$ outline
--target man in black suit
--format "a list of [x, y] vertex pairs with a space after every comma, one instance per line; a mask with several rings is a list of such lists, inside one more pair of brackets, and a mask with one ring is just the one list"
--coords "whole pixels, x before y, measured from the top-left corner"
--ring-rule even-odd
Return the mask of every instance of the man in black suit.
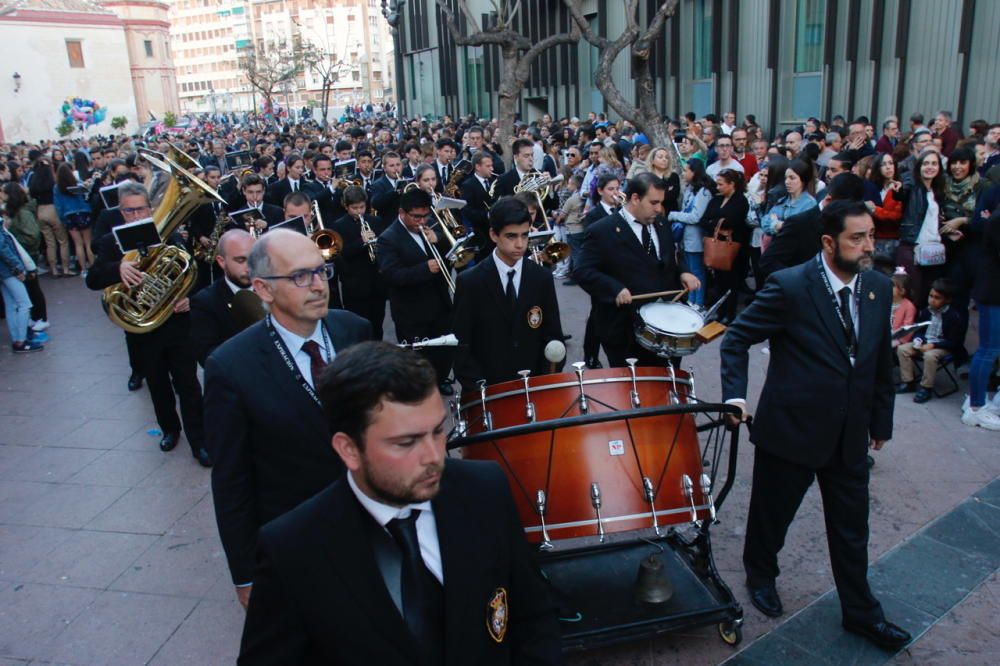
[[626, 357], [637, 357], [640, 365], [663, 365], [664, 361], [638, 345], [633, 331], [636, 308], [632, 304], [633, 295], [685, 288], [692, 291], [700, 288], [700, 280], [687, 271], [684, 262], [676, 256], [670, 228], [659, 219], [665, 194], [662, 181], [650, 173], [643, 173], [629, 181], [626, 204], [616, 213], [589, 226], [586, 230], [579, 261], [574, 277], [595, 301], [594, 315], [598, 337], [612, 367], [624, 367]]
[[364, 343], [342, 353], [324, 374], [320, 391], [326, 415], [324, 429], [333, 433], [332, 445], [349, 472], [312, 499], [264, 527], [260, 532], [254, 590], [244, 627], [239, 664], [339, 664], [345, 666], [384, 664], [510, 665], [541, 666], [561, 663], [558, 620], [546, 585], [524, 539], [507, 480], [494, 464], [446, 458], [447, 411], [435, 388], [437, 374], [423, 357], [387, 343]]
[[836, 175], [831, 181], [825, 192], [826, 195], [820, 205], [788, 218], [759, 260], [760, 287], [766, 282], [767, 277], [781, 269], [798, 265], [813, 258], [822, 249], [821, 208], [833, 201], [844, 201], [861, 202], [864, 197], [864, 183], [856, 174], [848, 172]]
[[826, 207], [822, 214], [822, 252], [801, 265], [776, 272], [728, 330], [721, 347], [723, 400], [741, 406], [746, 420], [748, 350], [752, 345], [770, 339], [770, 365], [749, 437], [756, 447], [750, 506], [743, 558], [752, 603], [767, 616], [779, 616], [783, 609], [774, 583], [779, 572], [777, 558], [788, 528], [807, 489], [816, 477], [822, 494], [832, 568], [840, 599], [845, 630], [863, 635], [883, 647], [896, 650], [911, 640], [908, 633], [887, 621], [867, 582], [868, 513], [869, 509], [867, 449], [879, 450], [892, 435], [894, 397], [890, 321], [892, 290], [890, 279], [871, 269], [875, 227], [871, 215], [861, 203], [838, 202]]
[[455, 374], [465, 391], [474, 389], [478, 380], [484, 379], [490, 384], [516, 379], [520, 370], [530, 370], [533, 375], [546, 374], [551, 366], [544, 356], [545, 347], [551, 340], [563, 341], [557, 298], [551, 273], [535, 263], [522, 259], [528, 247], [530, 219], [526, 206], [512, 196], [497, 201], [490, 213], [490, 236], [496, 247], [490, 256], [475, 267], [458, 275], [455, 298], [454, 331], [460, 342], [455, 359]]
[[433, 164], [436, 173], [438, 177], [435, 189], [439, 194], [444, 192], [444, 188], [448, 183], [454, 168], [452, 164], [456, 154], [456, 148], [454, 142], [447, 138], [435, 141], [436, 158]]
[[328, 445], [330, 437], [316, 391], [320, 371], [339, 353], [352, 344], [370, 338], [370, 325], [353, 313], [328, 309], [330, 270], [309, 238], [293, 231], [279, 229], [260, 237], [250, 254], [249, 269], [254, 289], [269, 309], [269, 316], [218, 347], [205, 364], [205, 413], [207, 442], [216, 464], [211, 479], [219, 532], [239, 600], [246, 605], [253, 582], [254, 550], [258, 528], [320, 491], [341, 475], [344, 467]]
[[265, 200], [272, 205], [281, 206], [286, 196], [291, 193], [305, 189], [307, 183], [303, 178], [305, 167], [304, 159], [298, 154], [290, 154], [285, 158], [286, 176], [268, 187]]
[[[418, 189], [413, 189], [400, 195], [400, 217], [378, 236], [377, 255], [379, 270], [389, 291], [389, 303], [398, 341], [416, 341], [426, 338], [434, 338], [451, 332], [452, 316], [452, 304], [449, 283], [451, 276], [451, 265], [442, 266], [435, 258], [430, 245], [435, 246], [439, 256], [444, 257], [449, 249], [446, 242], [440, 241], [433, 231], [426, 227], [432, 203], [430, 194]], [[440, 388], [445, 395], [451, 395], [453, 391], [448, 378], [451, 370], [452, 356], [448, 348], [426, 348], [421, 351], [434, 366], [438, 374]]]
[[330, 228], [334, 221], [344, 216], [346, 212], [342, 202], [343, 189], [339, 188], [339, 183], [333, 179], [333, 161], [325, 155], [319, 153], [314, 159], [313, 163], [314, 181], [306, 184], [305, 191], [309, 196], [317, 202], [325, 227]]
[[[269, 228], [281, 223], [285, 218], [281, 207], [269, 204], [264, 202], [265, 185], [263, 180], [259, 175], [250, 173], [243, 177], [241, 190], [245, 204], [244, 208], [253, 208], [259, 211], [263, 217], [263, 224], [259, 225], [261, 232], [266, 232]], [[229, 228], [250, 231], [232, 222]]]
[[524, 138], [514, 141], [512, 146], [513, 164], [512, 168], [500, 176], [496, 184], [495, 193], [497, 197], [513, 195], [515, 188], [526, 175], [534, 172], [533, 166], [534, 160], [534, 143], [529, 139]]
[[[372, 339], [381, 340], [383, 336], [383, 326], [387, 297], [387, 292], [374, 257], [376, 250], [374, 243], [386, 227], [379, 218], [366, 214], [367, 200], [364, 192], [361, 188], [353, 186], [346, 189], [343, 198], [348, 214], [333, 223], [331, 229], [339, 234], [343, 240], [342, 250], [335, 260], [344, 308], [367, 319], [372, 326]], [[362, 230], [361, 219], [367, 224], [369, 230]]]
[[472, 154], [473, 172], [460, 185], [461, 196], [467, 203], [461, 210], [463, 221], [475, 233], [477, 246], [476, 261], [481, 261], [489, 257], [494, 247], [490, 234], [489, 212], [496, 199], [489, 192], [494, 180], [493, 161], [488, 153], [482, 151]]
[[420, 147], [416, 142], [406, 143], [403, 149], [403, 155], [405, 159], [401, 173], [402, 177], [412, 180], [416, 170], [423, 162]]
[[226, 146], [224, 142], [216, 140], [212, 142], [212, 150], [211, 154], [203, 155], [198, 159], [203, 168], [211, 166], [219, 169], [223, 173], [229, 170], [226, 161]]
[[467, 148], [463, 150], [462, 157], [471, 161], [474, 156], [480, 152], [484, 152], [492, 158], [493, 173], [498, 174], [504, 172], [504, 165], [503, 160], [486, 146], [483, 128], [477, 125], [474, 125], [467, 130], [463, 136], [463, 140]]
[[[136, 369], [146, 378], [158, 425], [162, 433], [159, 449], [165, 453], [173, 450], [179, 442], [182, 426], [194, 457], [205, 467], [213, 464], [205, 446], [202, 393], [197, 376], [197, 362], [190, 336], [189, 298], [185, 297], [175, 301], [168, 319], [159, 327], [142, 334], [126, 332], [129, 350], [137, 365]], [[125, 259], [112, 232], [99, 238], [95, 261], [86, 278], [86, 286], [95, 291], [119, 284], [132, 289], [139, 286], [147, 276], [139, 270], [138, 262]], [[132, 223], [150, 217], [152, 210], [146, 189], [140, 183], [128, 182], [119, 187], [120, 212], [124, 223]], [[180, 234], [175, 234], [166, 242], [181, 245]], [[177, 416], [176, 406], [179, 401], [181, 418]]]
[[400, 155], [393, 151], [388, 151], [383, 155], [382, 164], [384, 175], [373, 182], [371, 189], [371, 212], [387, 224], [395, 220], [398, 216], [402, 164]]
[[254, 240], [247, 231], [234, 229], [224, 233], [219, 240], [215, 262], [221, 271], [222, 277], [214, 281], [212, 285], [201, 290], [191, 298], [191, 337], [199, 363], [204, 366], [207, 358], [218, 346], [241, 331], [238, 315], [232, 311], [233, 297], [239, 290], [251, 290], [248, 260]]

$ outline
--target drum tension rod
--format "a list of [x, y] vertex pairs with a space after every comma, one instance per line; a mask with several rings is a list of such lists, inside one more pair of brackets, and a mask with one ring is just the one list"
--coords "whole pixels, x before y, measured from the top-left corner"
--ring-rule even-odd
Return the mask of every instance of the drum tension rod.
[[642, 482], [644, 491], [645, 499], [649, 502], [654, 532], [657, 536], [661, 536], [661, 532], [659, 527], [656, 514], [654, 501], [655, 497], [652, 481], [646, 476], [642, 476]]
[[580, 393], [579, 402], [581, 413], [586, 415], [589, 411], [589, 406], [585, 392], [583, 378], [585, 362], [574, 362], [573, 365], [578, 376], [578, 378]]
[[532, 372], [528, 369], [517, 371], [524, 383], [524, 387], [526, 404], [526, 417], [528, 422], [531, 423], [535, 422], [536, 412], [534, 404], [531, 402], [529, 386], [529, 376]]
[[636, 358], [627, 358], [626, 361], [631, 376], [632, 388], [630, 395], [631, 401], [633, 408], [638, 408], [641, 406], [640, 399], [637, 388], [636, 366], [638, 359]]
[[482, 418], [483, 428], [488, 431], [493, 429], [492, 414], [487, 410], [486, 395], [486, 380], [482, 379], [477, 381], [480, 391]]
[[542, 536], [543, 540], [539, 548], [544, 551], [552, 550], [553, 546], [549, 538], [545, 522], [545, 517], [547, 500], [546, 495], [544, 490], [538, 489], [536, 497], [536, 506], [541, 520]]
[[457, 437], [465, 437], [468, 433], [468, 422], [462, 417], [459, 400], [457, 398], [449, 401], [449, 406], [454, 420], [456, 424], [455, 429], [455, 433]]
[[601, 511], [602, 504], [601, 493], [599, 485], [597, 482], [592, 482], [590, 492], [592, 505], [596, 512], [598, 527], [598, 532], [599, 540], [602, 544], [605, 540], [605, 533]]
[[712, 482], [708, 474], [702, 473], [700, 479], [701, 491], [705, 502], [708, 506], [710, 525], [716, 522], [716, 511], [712, 494]]
[[668, 367], [672, 387], [669, 398], [670, 403], [675, 405], [680, 404], [679, 392], [678, 392], [674, 367], [669, 357], [666, 361], [667, 369]]
[[688, 499], [691, 507], [691, 522], [695, 524], [699, 524], [694, 498], [694, 489], [692, 479], [686, 474], [682, 474], [682, 489], [684, 497]]
[[697, 401], [695, 386], [695, 372], [693, 368], [688, 370], [688, 380], [689, 384], [688, 395], [688, 402], [692, 402]]

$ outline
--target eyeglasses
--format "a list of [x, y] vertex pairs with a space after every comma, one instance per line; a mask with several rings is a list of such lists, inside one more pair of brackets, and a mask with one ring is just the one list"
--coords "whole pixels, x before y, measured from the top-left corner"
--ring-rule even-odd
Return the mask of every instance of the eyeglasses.
[[146, 205], [141, 207], [129, 207], [120, 209], [123, 215], [132, 215], [141, 213], [145, 211], [150, 210], [150, 206]]
[[426, 219], [426, 218], [430, 217], [430, 213], [418, 214], [413, 213], [406, 211], [402, 211], [409, 217], [418, 220]]
[[264, 276], [258, 276], [262, 279], [269, 280], [284, 279], [292, 281], [295, 286], [301, 288], [306, 288], [312, 285], [314, 278], [318, 278], [322, 281], [329, 281], [334, 275], [334, 266], [331, 264], [325, 264], [315, 269], [303, 269], [295, 271], [288, 275]]

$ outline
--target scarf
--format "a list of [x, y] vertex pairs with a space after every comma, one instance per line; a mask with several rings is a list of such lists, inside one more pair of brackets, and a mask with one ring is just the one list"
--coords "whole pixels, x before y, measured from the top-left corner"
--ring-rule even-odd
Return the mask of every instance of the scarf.
[[967, 177], [959, 182], [949, 176], [947, 184], [946, 193], [947, 202], [953, 205], [947, 207], [953, 212], [962, 211], [957, 214], [946, 213], [946, 217], [950, 218], [957, 217], [968, 217], [973, 215], [976, 204], [976, 197], [975, 190], [980, 178], [974, 171]]

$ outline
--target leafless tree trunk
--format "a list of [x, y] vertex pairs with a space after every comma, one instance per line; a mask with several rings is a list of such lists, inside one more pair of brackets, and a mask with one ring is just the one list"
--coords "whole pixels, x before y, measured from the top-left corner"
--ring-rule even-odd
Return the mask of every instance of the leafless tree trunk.
[[[638, 22], [639, 0], [623, 0], [626, 23], [626, 29], [614, 41], [599, 35], [592, 30], [581, 8], [581, 0], [563, 0], [585, 39], [600, 50], [599, 64], [595, 73], [595, 84], [609, 104], [623, 118], [631, 122], [648, 137], [653, 147], [665, 147], [670, 151], [675, 170], [680, 171], [680, 158], [661, 113], [656, 109], [655, 86], [649, 63], [653, 43], [661, 34], [665, 21], [675, 13], [679, 0], [663, 0], [658, 6], [655, 14], [649, 18], [648, 26], [642, 28]], [[632, 76], [638, 84], [638, 105], [634, 105], [627, 100], [617, 86], [612, 76], [612, 67], [617, 57], [626, 48], [630, 48]]]
[[458, 7], [469, 27], [469, 34], [464, 34], [460, 29], [454, 13], [444, 0], [436, 0], [438, 7], [445, 17], [449, 32], [458, 45], [475, 46], [495, 45], [501, 50], [501, 78], [498, 88], [499, 126], [495, 141], [501, 148], [505, 162], [510, 163], [509, 145], [513, 138], [513, 128], [519, 97], [529, 78], [531, 65], [539, 55], [549, 48], [559, 45], [577, 43], [580, 33], [574, 22], [569, 32], [551, 35], [536, 43], [513, 29], [513, 20], [520, 8], [522, 1], [492, 0], [497, 17], [493, 25], [480, 29], [478, 22], [468, 6], [466, 0], [458, 0]]

